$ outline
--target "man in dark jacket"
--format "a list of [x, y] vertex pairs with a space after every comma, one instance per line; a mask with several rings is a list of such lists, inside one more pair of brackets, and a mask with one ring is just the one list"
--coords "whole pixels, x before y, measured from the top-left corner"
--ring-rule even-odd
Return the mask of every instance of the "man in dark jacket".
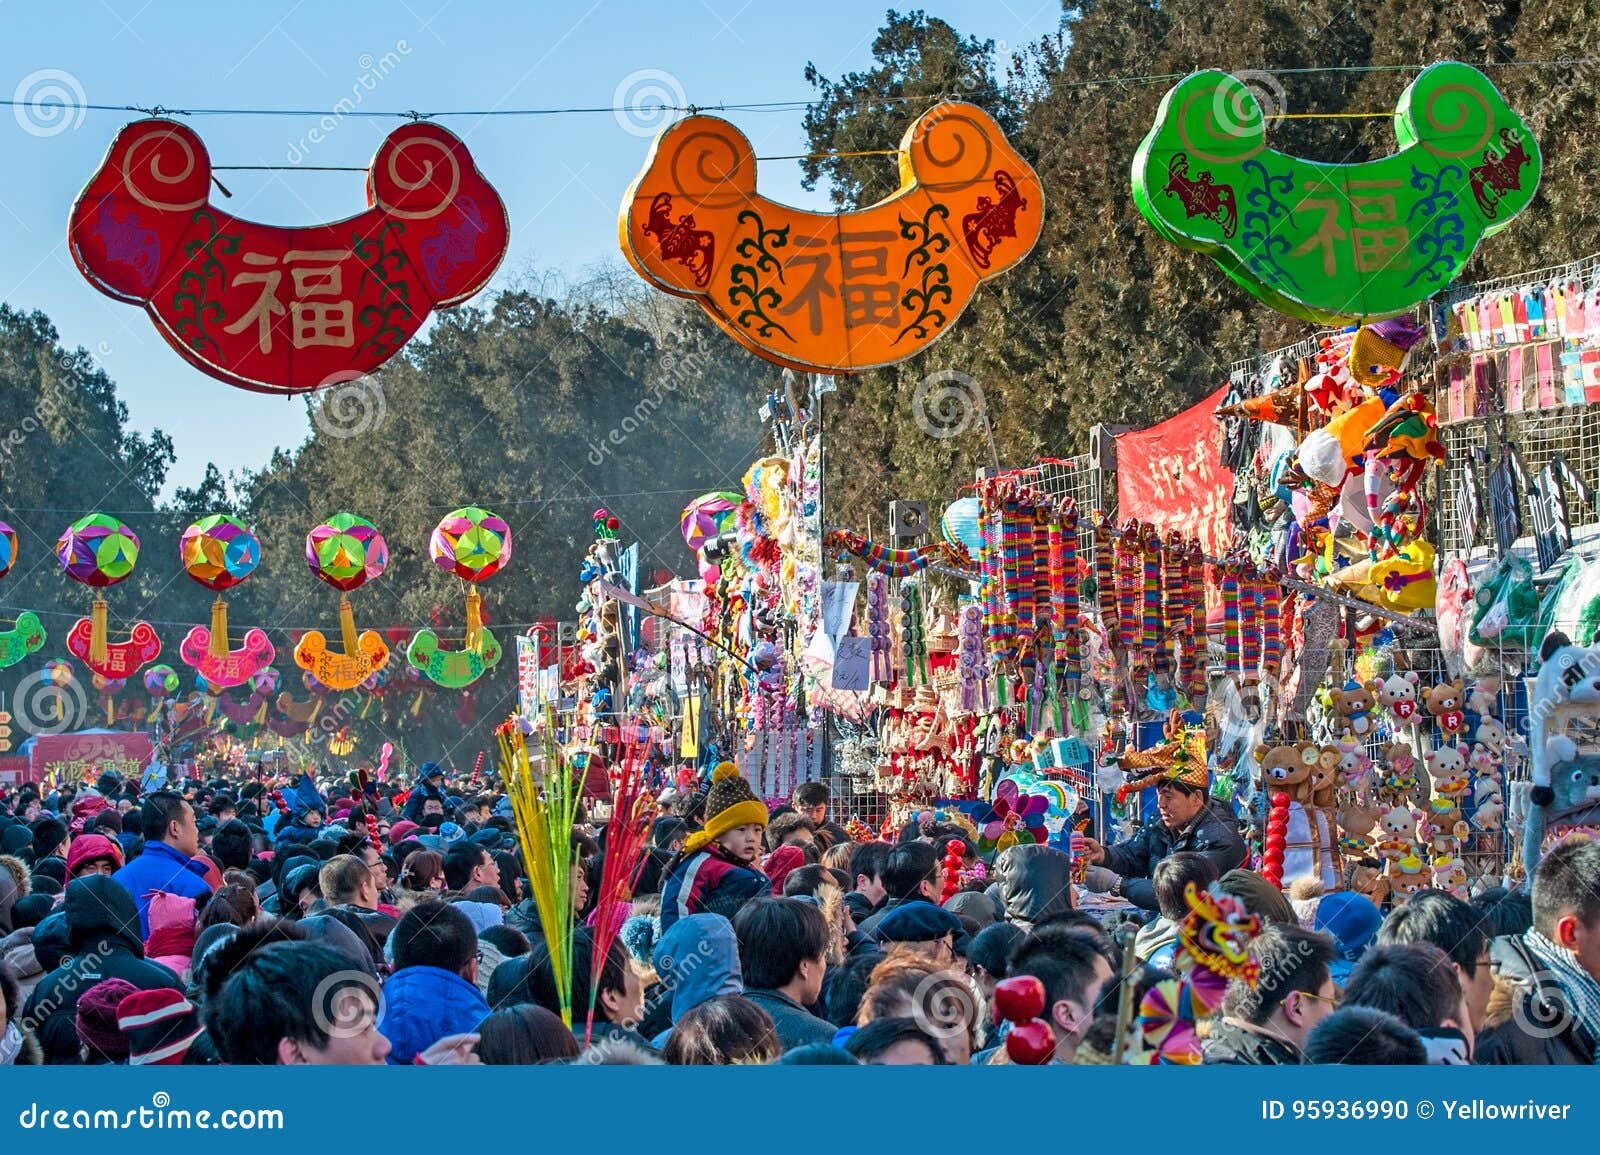
[[1050, 916], [1073, 909], [1073, 895], [1071, 885], [1071, 856], [1059, 849], [1041, 843], [1014, 846], [1002, 852], [996, 860], [994, 872], [998, 882], [1006, 920], [1027, 929]]
[[1248, 851], [1233, 817], [1223, 804], [1209, 799], [1210, 776], [1205, 763], [1202, 738], [1196, 742], [1189, 729], [1175, 723], [1176, 732], [1161, 749], [1170, 753], [1160, 768], [1121, 787], [1118, 791], [1120, 797], [1155, 786], [1159, 821], [1149, 822], [1128, 840], [1108, 847], [1093, 839], [1084, 839], [1084, 856], [1089, 865], [1102, 867], [1107, 872], [1089, 880], [1093, 889], [1103, 889], [1151, 912], [1159, 909], [1151, 876], [1157, 863], [1175, 851], [1195, 851], [1211, 860], [1219, 876], [1244, 864]]
[[885, 858], [881, 876], [885, 897], [869, 917], [859, 923], [858, 930], [874, 939], [877, 925], [887, 913], [899, 905], [920, 900], [937, 904], [941, 901], [944, 876], [942, 859], [931, 843], [920, 841], [895, 843]]
[[[418, 770], [416, 782], [409, 793], [403, 811], [403, 817], [420, 825], [436, 827], [445, 817], [447, 797], [444, 788], [444, 772], [435, 762], [423, 762]], [[429, 801], [438, 801], [437, 822], [425, 822], [425, 804]]]
[[1204, 1046], [1205, 1064], [1263, 1065], [1297, 1065], [1304, 1062], [1302, 1050], [1311, 1029], [1334, 1011], [1338, 992], [1329, 968], [1336, 955], [1328, 936], [1293, 926], [1272, 924], [1250, 946], [1261, 967], [1261, 980], [1252, 985], [1236, 980], [1230, 983], [1225, 997], [1222, 1020], [1214, 1024]]
[[379, 911], [377, 885], [371, 869], [358, 856], [347, 854], [336, 856], [320, 867], [318, 878], [326, 908], [319, 913], [343, 922], [366, 947], [375, 968], [385, 965], [384, 946], [398, 921]]
[[765, 1010], [774, 1021], [778, 1041], [784, 1051], [815, 1043], [830, 1043], [836, 1029], [833, 1025], [805, 1010], [816, 1003], [823, 988], [828, 940], [826, 921], [818, 907], [794, 898], [762, 898], [747, 903], [733, 919], [745, 987], [744, 996]]
[[70, 955], [40, 981], [25, 1005], [24, 1016], [43, 1046], [47, 1064], [75, 1064], [81, 1061], [75, 1025], [77, 1002], [83, 991], [108, 978], [124, 979], [140, 989], [182, 988], [180, 978], [166, 967], [145, 959], [138, 911], [129, 892], [110, 876], [88, 875], [68, 883], [63, 908]]
[[1512, 1018], [1479, 1039], [1474, 1061], [1487, 1065], [1594, 1065], [1600, 1055], [1600, 841], [1572, 839], [1554, 848], [1537, 867], [1532, 884], [1533, 926], [1520, 938], [1496, 938], [1490, 952], [1502, 978], [1517, 983]]

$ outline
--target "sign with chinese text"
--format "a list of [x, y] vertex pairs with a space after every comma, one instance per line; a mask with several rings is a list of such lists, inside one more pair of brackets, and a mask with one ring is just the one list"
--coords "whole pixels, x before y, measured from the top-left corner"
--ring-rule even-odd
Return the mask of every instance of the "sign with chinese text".
[[678, 121], [658, 135], [644, 169], [625, 195], [619, 225], [622, 251], [639, 275], [669, 293], [696, 300], [722, 329], [759, 356], [791, 368], [837, 373], [859, 371], [898, 362], [918, 353], [952, 325], [982, 281], [998, 276], [1025, 256], [1040, 235], [1044, 197], [1036, 174], [1008, 144], [996, 123], [975, 105], [945, 101], [923, 114], [907, 129], [899, 150], [901, 188], [883, 201], [858, 211], [833, 214], [802, 212], [758, 195], [755, 157], [748, 139], [727, 120], [697, 115]]
[[105, 770], [114, 770], [127, 779], [138, 779], [153, 756], [152, 741], [146, 733], [108, 731], [37, 735], [29, 750], [29, 781], [39, 782], [48, 778], [55, 783], [92, 781]]
[[152, 118], [125, 126], [74, 206], [68, 227], [71, 252], [81, 271], [101, 292], [145, 308], [168, 343], [201, 371], [242, 388], [291, 394], [352, 380], [384, 364], [416, 333], [432, 309], [458, 304], [485, 287], [506, 251], [509, 230], [503, 202], [476, 169], [463, 142], [440, 126], [421, 122], [406, 125], [385, 138], [368, 172], [368, 210], [337, 223], [297, 228], [267, 226], [233, 217], [210, 203], [211, 165], [203, 143], [187, 125]]
[[1178, 245], [1211, 255], [1229, 277], [1275, 309], [1310, 322], [1337, 324], [1351, 318], [1374, 319], [1405, 313], [1456, 279], [1480, 240], [1505, 227], [1533, 198], [1541, 174], [1541, 152], [1532, 134], [1482, 73], [1462, 63], [1444, 62], [1425, 68], [1402, 94], [1393, 119], [1400, 152], [1357, 165], [1314, 162], [1267, 148], [1264, 110], [1243, 81], [1219, 71], [1191, 74], [1168, 92], [1132, 163], [1133, 196], [1141, 212], [1158, 232]]
[[1229, 510], [1233, 486], [1233, 472], [1222, 465], [1220, 455], [1222, 428], [1213, 415], [1227, 393], [1227, 385], [1190, 409], [1148, 429], [1117, 435], [1117, 518], [1152, 525], [1164, 536], [1170, 531], [1199, 540], [1206, 555], [1217, 557], [1226, 552], [1230, 542]]

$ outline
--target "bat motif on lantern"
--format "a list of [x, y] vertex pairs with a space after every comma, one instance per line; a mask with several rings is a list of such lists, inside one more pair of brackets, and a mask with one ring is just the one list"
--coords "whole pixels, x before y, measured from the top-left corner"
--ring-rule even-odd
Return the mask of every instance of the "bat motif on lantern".
[[[21, 611], [8, 629], [0, 630], [0, 670], [9, 667], [42, 648], [46, 640], [46, 633], [38, 616], [31, 611]], [[14, 528], [0, 521], [0, 577], [4, 577], [14, 567], [18, 554], [18, 538]]]
[[463, 142], [435, 123], [407, 123], [384, 139], [368, 171], [368, 209], [340, 222], [295, 228], [269, 226], [236, 218], [209, 203], [212, 168], [204, 145], [190, 127], [158, 117], [124, 126], [72, 209], [68, 233], [73, 258], [88, 280], [108, 296], [144, 307], [162, 336], [197, 369], [233, 385], [262, 392], [297, 393], [357, 378], [385, 363], [417, 332], [432, 310], [461, 303], [486, 286], [506, 251], [509, 227], [502, 199], [477, 170]]
[[387, 542], [370, 521], [347, 512], [339, 512], [311, 530], [306, 539], [306, 562], [314, 575], [341, 592], [340, 613], [342, 653], [331, 649], [321, 631], [307, 631], [295, 646], [294, 657], [297, 665], [326, 687], [338, 691], [354, 689], [389, 660], [389, 648], [376, 631], [357, 632], [348, 593], [382, 574], [388, 563]]
[[888, 198], [858, 211], [833, 214], [806, 212], [766, 199], [757, 193], [756, 157], [747, 138], [729, 122], [700, 114], [677, 121], [657, 136], [643, 170], [625, 195], [618, 226], [624, 256], [641, 276], [666, 292], [694, 300], [733, 338], [768, 361], [796, 369], [848, 373], [895, 363], [918, 353], [950, 327], [982, 282], [1003, 273], [1026, 255], [1041, 233], [1044, 194], [1037, 177], [986, 112], [968, 103], [941, 102], [911, 123], [899, 145], [900, 188]]
[[223, 592], [249, 577], [260, 563], [260, 545], [254, 533], [236, 518], [226, 514], [210, 514], [187, 526], [180, 539], [180, 557], [187, 576], [217, 593], [210, 628], [195, 626], [180, 645], [180, 657], [203, 677], [207, 685], [218, 689], [245, 684], [275, 659], [275, 649], [264, 632], [253, 628], [246, 632], [241, 648], [229, 650], [227, 607]]
[[407, 661], [436, 684], [453, 689], [465, 688], [498, 663], [502, 652], [500, 644], [482, 624], [482, 602], [476, 584], [494, 575], [510, 560], [512, 540], [508, 524], [492, 512], [471, 506], [451, 511], [436, 526], [430, 538], [429, 553], [435, 565], [468, 583], [465, 604], [466, 629], [460, 649], [443, 648], [434, 630], [418, 630], [407, 648]]
[[1219, 71], [1194, 72], [1163, 97], [1154, 125], [1137, 150], [1132, 167], [1133, 197], [1141, 213], [1159, 234], [1180, 246], [1211, 255], [1226, 275], [1273, 309], [1313, 323], [1343, 324], [1348, 318], [1387, 318], [1406, 312], [1456, 279], [1480, 240], [1504, 228], [1533, 199], [1541, 174], [1540, 149], [1530, 130], [1482, 73], [1464, 63], [1442, 62], [1423, 69], [1401, 96], [1393, 119], [1399, 152], [1358, 164], [1319, 163], [1267, 148], [1265, 111], [1243, 80]]
[[[98, 591], [127, 579], [136, 566], [140, 541], [130, 528], [110, 515], [97, 512], [86, 515], [69, 525], [55, 546], [58, 562], [69, 577]], [[127, 677], [160, 655], [162, 646], [152, 626], [142, 621], [135, 621], [126, 640], [111, 641], [108, 628], [108, 603], [98, 592], [93, 599], [90, 618], [80, 618], [67, 633], [66, 648], [94, 673], [111, 680]]]

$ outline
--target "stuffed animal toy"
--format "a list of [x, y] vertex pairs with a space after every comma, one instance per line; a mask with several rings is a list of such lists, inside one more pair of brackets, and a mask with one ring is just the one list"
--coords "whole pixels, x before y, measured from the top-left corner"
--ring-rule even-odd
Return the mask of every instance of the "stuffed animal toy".
[[1366, 684], [1377, 703], [1385, 708], [1398, 724], [1410, 724], [1418, 720], [1418, 707], [1420, 676], [1414, 671], [1407, 671], [1403, 674], [1393, 673], [1382, 679], [1372, 679]]
[[1379, 855], [1391, 863], [1408, 855], [1414, 855], [1418, 846], [1417, 833], [1422, 814], [1406, 806], [1384, 806], [1379, 811], [1379, 840], [1373, 847]]
[[1479, 829], [1486, 831], [1496, 831], [1502, 828], [1504, 820], [1504, 808], [1503, 797], [1496, 786], [1495, 792], [1488, 794], [1477, 803], [1473, 817], [1473, 821]]
[[1468, 898], [1468, 876], [1464, 862], [1458, 857], [1437, 857], [1432, 862], [1433, 887], [1453, 894], [1464, 901]]
[[1502, 774], [1502, 761], [1484, 747], [1475, 745], [1469, 757], [1469, 763], [1473, 776], [1474, 784], [1486, 780], [1499, 784]]
[[1365, 840], [1370, 839], [1379, 821], [1380, 809], [1354, 800], [1349, 800], [1337, 809], [1335, 819], [1340, 829], [1347, 835]]
[[1494, 717], [1483, 714], [1473, 732], [1472, 739], [1475, 747], [1480, 747], [1489, 751], [1498, 758], [1504, 755], [1507, 743], [1507, 736], [1503, 725]]
[[1325, 750], [1310, 742], [1272, 746], [1259, 745], [1254, 756], [1259, 765], [1262, 788], [1267, 793], [1282, 791], [1288, 794], [1291, 802], [1298, 802], [1305, 813], [1313, 862], [1319, 875], [1326, 864], [1331, 867], [1332, 836], [1325, 843], [1322, 834], [1333, 803], [1335, 777], [1339, 759], [1337, 749]]
[[1377, 784], [1375, 791], [1379, 799], [1390, 804], [1402, 804], [1419, 808], [1428, 797], [1429, 785], [1425, 772], [1420, 772], [1412, 748], [1405, 743], [1397, 740], [1390, 742], [1381, 755], [1384, 771]]
[[1376, 699], [1371, 689], [1356, 682], [1351, 682], [1342, 690], [1331, 691], [1335, 718], [1334, 731], [1340, 739], [1349, 737], [1364, 738], [1372, 731], [1373, 723], [1371, 713], [1376, 703]]
[[1477, 679], [1465, 695], [1464, 708], [1467, 712], [1486, 719], [1496, 711], [1496, 706], [1501, 685], [1501, 679], [1494, 675], [1488, 675]]
[[1452, 737], [1460, 733], [1466, 722], [1463, 706], [1463, 684], [1459, 681], [1443, 683], [1430, 689], [1424, 697], [1424, 708], [1433, 717], [1441, 732]]
[[1419, 829], [1419, 833], [1434, 856], [1458, 854], [1461, 850], [1464, 840], [1470, 836], [1470, 828], [1461, 817], [1461, 811], [1444, 799], [1431, 799], [1429, 812]]
[[1413, 853], [1390, 861], [1389, 866], [1389, 882], [1394, 903], [1401, 904], [1414, 894], [1432, 885], [1432, 875], [1423, 859]]
[[1524, 817], [1523, 864], [1527, 878], [1533, 877], [1548, 834], [1558, 834], [1566, 827], [1593, 825], [1600, 821], [1600, 756], [1579, 756], [1576, 745], [1564, 732], [1572, 721], [1600, 717], [1600, 646], [1576, 647], [1562, 631], [1550, 631], [1539, 650], [1541, 665], [1529, 688], [1530, 728], [1528, 738], [1531, 783]]
[[1348, 789], [1358, 791], [1366, 791], [1374, 782], [1374, 764], [1361, 744], [1357, 742], [1340, 741], [1336, 744], [1339, 754], [1338, 773], [1341, 784]]
[[1436, 794], [1458, 800], [1460, 795], [1464, 794], [1470, 786], [1467, 753], [1465, 746], [1440, 746], [1427, 755], [1427, 767], [1433, 782], [1433, 790]]

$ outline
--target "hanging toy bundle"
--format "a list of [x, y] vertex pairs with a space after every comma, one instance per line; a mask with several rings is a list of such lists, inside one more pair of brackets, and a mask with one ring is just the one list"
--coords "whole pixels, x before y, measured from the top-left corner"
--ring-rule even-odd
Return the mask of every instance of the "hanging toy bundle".
[[1192, 701], [1197, 702], [1208, 691], [1207, 658], [1207, 624], [1205, 590], [1205, 561], [1199, 542], [1191, 539], [1180, 572], [1180, 580], [1184, 588], [1184, 600], [1188, 621], [1182, 637], [1181, 667], [1187, 683], [1186, 688]]
[[889, 611], [888, 577], [883, 572], [873, 571], [866, 575], [866, 598], [868, 629], [870, 640], [870, 677], [874, 684], [889, 685], [893, 679]]
[[930, 680], [927, 642], [923, 603], [920, 584], [913, 580], [907, 579], [902, 581], [899, 600], [900, 610], [900, 634], [902, 657], [907, 673], [908, 684], [925, 686]]
[[[1060, 558], [1052, 560], [1052, 602], [1059, 602], [1059, 612], [1056, 621], [1056, 645], [1055, 662], [1057, 670], [1058, 692], [1076, 697], [1082, 677], [1080, 625], [1080, 599], [1078, 557], [1078, 512], [1074, 502], [1069, 498], [1063, 503], [1056, 527], [1061, 543]], [[1054, 591], [1059, 587], [1059, 600]]]
[[987, 658], [983, 646], [983, 612], [976, 604], [967, 604], [959, 613], [957, 660], [961, 687], [961, 699], [963, 711], [969, 713], [977, 712], [988, 713], [992, 708], [988, 684]]

